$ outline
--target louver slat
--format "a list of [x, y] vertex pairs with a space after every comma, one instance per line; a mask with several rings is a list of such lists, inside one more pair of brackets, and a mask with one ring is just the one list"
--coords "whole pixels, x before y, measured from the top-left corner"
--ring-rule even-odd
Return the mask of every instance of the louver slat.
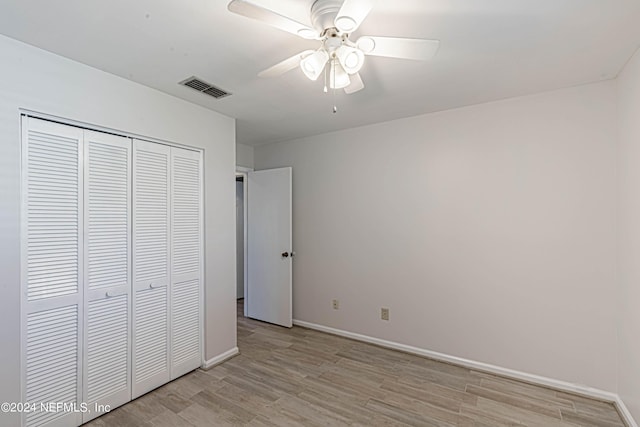
[[135, 359], [136, 363], [135, 382], [139, 383], [151, 378], [155, 375], [162, 374], [168, 370], [167, 359], [168, 344], [167, 339], [167, 311], [160, 309], [167, 306], [167, 287], [138, 291], [136, 297], [135, 323], [136, 327], [136, 338]]
[[172, 347], [173, 365], [177, 366], [191, 359], [200, 359], [200, 348], [199, 343], [200, 339], [199, 318], [199, 280], [195, 279], [187, 282], [173, 284], [172, 289], [172, 334], [173, 338]]
[[[129, 155], [127, 146], [117, 146], [91, 141], [88, 147], [88, 163], [89, 170], [87, 182], [88, 188], [88, 214], [86, 219], [88, 227], [88, 289], [93, 289], [117, 286], [126, 286], [128, 282], [128, 235], [129, 231], [128, 214], [129, 189], [128, 184]], [[109, 214], [104, 214], [104, 206], [109, 206]], [[104, 240], [98, 236], [105, 236]]]
[[199, 272], [200, 264], [200, 226], [199, 222], [200, 200], [199, 160], [179, 157], [179, 155], [173, 155], [173, 186], [172, 199], [173, 215], [172, 219], [173, 223], [173, 251], [172, 274], [179, 275]]
[[168, 274], [167, 254], [168, 250], [168, 200], [167, 196], [168, 180], [167, 168], [168, 156], [165, 154], [142, 150], [137, 150], [136, 171], [136, 199], [135, 203], [136, 215], [135, 231], [136, 235], [135, 245], [136, 257], [136, 281], [145, 281], [167, 278]]
[[[77, 403], [78, 349], [78, 307], [74, 305], [28, 314], [27, 319], [26, 369], [26, 402], [61, 402], [72, 404]], [[53, 421], [66, 415], [66, 413], [46, 412], [35, 411], [26, 414], [27, 425], [34, 426], [45, 424]]]
[[128, 385], [127, 361], [128, 355], [128, 309], [127, 295], [89, 302], [88, 311], [87, 351], [89, 355], [86, 373], [87, 379], [87, 397], [89, 402], [95, 402], [126, 389]]
[[28, 142], [26, 191], [27, 201], [26, 213], [27, 227], [27, 299], [30, 301], [78, 293], [79, 235], [79, 194], [80, 190], [79, 175], [79, 138], [65, 137], [30, 129]]

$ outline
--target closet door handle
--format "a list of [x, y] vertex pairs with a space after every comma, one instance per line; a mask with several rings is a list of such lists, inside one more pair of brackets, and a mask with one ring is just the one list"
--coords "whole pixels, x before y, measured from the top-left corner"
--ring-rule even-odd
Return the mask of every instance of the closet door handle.
[[104, 295], [105, 298], [112, 298], [121, 296], [126, 294], [128, 292], [120, 290], [115, 290], [111, 289], [113, 290], [106, 291]]
[[284, 252], [280, 255], [284, 258], [288, 258], [289, 257], [289, 253], [288, 252]]

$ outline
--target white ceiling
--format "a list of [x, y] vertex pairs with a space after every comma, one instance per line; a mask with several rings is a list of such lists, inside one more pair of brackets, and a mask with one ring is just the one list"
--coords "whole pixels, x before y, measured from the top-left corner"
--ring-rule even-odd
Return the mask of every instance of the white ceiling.
[[[262, 79], [256, 76], [258, 72], [300, 51], [315, 48], [318, 42], [305, 40], [227, 11], [228, 0], [1, 0], [0, 5], [0, 33], [72, 59], [157, 89], [230, 116], [237, 118], [237, 142], [257, 145], [505, 98], [614, 78], [640, 44], [640, 0], [378, 0], [377, 5], [355, 35], [377, 35], [437, 39], [441, 41], [440, 50], [433, 60], [425, 62], [368, 57], [361, 73], [367, 88], [355, 94], [337, 93], [338, 114], [332, 114], [333, 97], [323, 93], [321, 81], [310, 82], [298, 68], [278, 78]], [[252, 0], [306, 24], [312, 0]], [[229, 97], [217, 100], [177, 84], [192, 74], [232, 93]]]

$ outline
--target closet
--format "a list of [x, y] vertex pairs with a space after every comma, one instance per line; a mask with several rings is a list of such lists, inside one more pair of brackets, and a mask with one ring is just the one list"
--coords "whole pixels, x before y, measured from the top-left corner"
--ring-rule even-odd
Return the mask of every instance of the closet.
[[202, 361], [202, 157], [199, 151], [99, 132], [25, 116], [22, 123], [22, 331], [22, 400], [34, 405], [23, 416], [23, 424], [29, 426], [77, 426], [200, 366]]

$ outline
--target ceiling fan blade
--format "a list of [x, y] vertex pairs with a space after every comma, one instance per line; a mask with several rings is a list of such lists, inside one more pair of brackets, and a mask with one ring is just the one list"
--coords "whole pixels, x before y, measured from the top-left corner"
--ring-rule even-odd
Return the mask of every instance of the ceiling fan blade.
[[356, 43], [357, 47], [363, 51], [366, 55], [370, 55], [404, 59], [421, 60], [427, 60], [432, 58], [436, 53], [440, 44], [439, 40], [416, 39], [410, 38], [381, 37], [375, 36], [363, 36], [358, 39]]
[[350, 76], [350, 85], [344, 88], [345, 93], [347, 94], [351, 94], [363, 89], [365, 87], [363, 82], [359, 73], [356, 73]]
[[313, 53], [313, 50], [306, 50], [295, 55], [276, 64], [271, 67], [260, 72], [258, 76], [263, 78], [276, 77], [285, 73], [299, 66], [301, 60], [305, 57]]
[[344, 2], [337, 14], [334, 22], [336, 26], [340, 31], [350, 33], [356, 30], [372, 9], [374, 4], [374, 0], [344, 0]]
[[291, 33], [307, 39], [316, 39], [320, 36], [317, 31], [306, 25], [300, 23], [294, 20], [246, 0], [232, 0], [228, 5], [228, 10], [234, 13], [250, 18], [261, 21], [274, 27]]

